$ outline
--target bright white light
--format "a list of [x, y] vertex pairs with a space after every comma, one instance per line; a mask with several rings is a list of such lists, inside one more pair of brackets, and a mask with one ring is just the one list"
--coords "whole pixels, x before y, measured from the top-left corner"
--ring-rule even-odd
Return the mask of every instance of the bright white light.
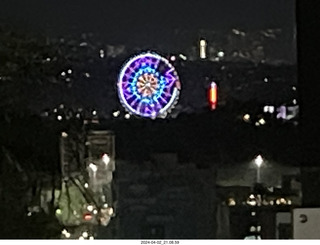
[[88, 205], [87, 208], [88, 211], [91, 212], [92, 212], [94, 208], [93, 205]]
[[108, 165], [110, 161], [110, 156], [109, 158], [108, 154], [104, 154], [103, 153], [102, 160], [105, 165]]
[[90, 167], [92, 171], [95, 172], [96, 172], [98, 168], [95, 164], [91, 163], [89, 165], [89, 169]]
[[257, 204], [256, 200], [252, 199], [254, 200], [247, 200], [247, 204], [251, 206], [255, 206]]
[[65, 138], [69, 136], [68, 135], [66, 132], [62, 132], [61, 135], [64, 139]]
[[65, 229], [64, 229], [60, 232], [65, 235], [65, 234], [69, 232]]
[[93, 211], [93, 215], [94, 213], [96, 215], [98, 212], [95, 208]]
[[224, 57], [225, 53], [223, 51], [219, 51], [217, 55], [219, 55], [217, 56], [221, 58]]
[[261, 230], [261, 226], [257, 226], [257, 232], [260, 232]]
[[205, 59], [206, 57], [206, 48], [207, 44], [205, 40], [201, 39], [203, 40], [200, 40], [200, 57], [201, 59]]
[[50, 62], [51, 60], [51, 58], [49, 57], [45, 59], [47, 60], [45, 61]]
[[255, 232], [256, 231], [256, 227], [255, 226], [251, 226], [250, 228], [250, 232]]
[[266, 124], [266, 122], [262, 117], [259, 121], [260, 124], [262, 125]]
[[297, 104], [297, 100], [295, 98], [293, 101], [293, 104]]
[[263, 159], [261, 155], [258, 155], [254, 160], [254, 161], [258, 168], [259, 167], [262, 165], [263, 161]]
[[89, 240], [94, 240], [94, 238], [95, 237], [91, 236], [90, 235]]
[[268, 78], [264, 78], [264, 82], [268, 83], [267, 82], [269, 81]]
[[125, 114], [124, 118], [125, 116], [125, 119], [130, 119], [130, 114]]
[[176, 56], [171, 56], [170, 59], [171, 61], [175, 61], [176, 60]]
[[65, 235], [66, 238], [70, 238], [71, 236], [71, 235], [68, 231]]
[[64, 72], [61, 72], [61, 75], [64, 76], [66, 75], [66, 72], [62, 71]]
[[82, 233], [82, 236], [85, 238], [89, 237], [88, 236], [88, 231], [87, 233], [86, 231]]
[[105, 54], [104, 55], [104, 50], [101, 49], [99, 52], [100, 58], [104, 58]]
[[61, 209], [57, 209], [56, 212], [57, 215], [60, 215], [62, 213]]
[[110, 207], [109, 209], [108, 207], [108, 212], [109, 216], [112, 216], [114, 212], [112, 207]]
[[118, 117], [120, 115], [120, 111], [115, 111], [114, 113], [113, 111], [113, 115], [114, 117]]
[[84, 238], [85, 237], [81, 236], [80, 235], [79, 240], [84, 240]]
[[85, 75], [88, 79], [90, 76], [90, 75], [87, 71], [87, 73], [85, 73]]
[[250, 120], [250, 115], [249, 114], [245, 114], [243, 117], [243, 119], [246, 123], [247, 122]]
[[179, 54], [179, 57], [183, 60], [187, 60], [187, 56], [183, 55], [184, 54]]
[[88, 183], [85, 183], [84, 186], [86, 188], [90, 187], [89, 186]]
[[97, 115], [97, 111], [95, 110], [93, 110], [92, 113], [92, 115]]
[[108, 204], [106, 203], [104, 203], [103, 206], [103, 208], [108, 208]]
[[289, 199], [287, 202], [288, 205], [291, 205], [292, 203], [291, 199], [290, 201]]
[[27, 216], [30, 216], [28, 217], [32, 216], [32, 212], [28, 212]]
[[60, 115], [58, 115], [57, 118], [57, 120], [61, 121], [62, 120], [62, 116]]
[[235, 206], [236, 204], [235, 200], [233, 199], [235, 198], [229, 198], [228, 201], [228, 206]]
[[251, 216], [256, 216], [256, 212], [251, 212]]
[[269, 106], [269, 111], [270, 113], [274, 113], [275, 109], [275, 107], [273, 106]]
[[259, 122], [255, 122], [255, 126], [260, 126]]
[[293, 91], [296, 91], [296, 87], [294, 85], [292, 88]]

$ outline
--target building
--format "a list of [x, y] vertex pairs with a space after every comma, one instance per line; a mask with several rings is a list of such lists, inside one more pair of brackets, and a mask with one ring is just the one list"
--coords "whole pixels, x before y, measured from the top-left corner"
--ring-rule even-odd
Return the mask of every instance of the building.
[[153, 154], [148, 161], [134, 163], [129, 161], [117, 160], [116, 180], [118, 197], [117, 214], [117, 219], [119, 231], [118, 237], [123, 239], [215, 239], [216, 227], [215, 211], [216, 207], [215, 174], [213, 169], [198, 169], [193, 163], [180, 163], [177, 154], [169, 153], [162, 153], [160, 154]]

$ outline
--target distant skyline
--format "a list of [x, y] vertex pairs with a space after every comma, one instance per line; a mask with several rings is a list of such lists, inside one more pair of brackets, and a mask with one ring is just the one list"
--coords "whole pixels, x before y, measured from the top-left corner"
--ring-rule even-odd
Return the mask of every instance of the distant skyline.
[[280, 28], [292, 34], [296, 26], [295, 9], [295, 0], [191, 0], [187, 1], [179, 0], [164, 0], [160, 1], [140, 0], [67, 0], [1, 0], [0, 7], [0, 21], [6, 24], [13, 25], [19, 28], [53, 36], [60, 36], [69, 33], [79, 34], [83, 32], [92, 32], [99, 35], [106, 41], [121, 42], [125, 44], [140, 43], [159, 43], [165, 45], [171, 41], [169, 36], [175, 28], [181, 29], [196, 30], [200, 29], [217, 30], [240, 28], [247, 30], [271, 28]]

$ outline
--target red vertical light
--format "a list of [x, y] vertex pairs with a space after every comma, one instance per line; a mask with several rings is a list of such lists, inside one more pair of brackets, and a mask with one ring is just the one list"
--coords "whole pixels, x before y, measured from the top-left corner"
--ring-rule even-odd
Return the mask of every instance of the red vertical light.
[[217, 86], [215, 82], [212, 82], [209, 89], [209, 94], [208, 96], [210, 109], [212, 110], [216, 109], [217, 103]]

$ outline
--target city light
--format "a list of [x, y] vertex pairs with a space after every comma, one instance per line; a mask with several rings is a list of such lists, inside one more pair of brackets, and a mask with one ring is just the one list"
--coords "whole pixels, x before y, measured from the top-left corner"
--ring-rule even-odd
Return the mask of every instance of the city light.
[[187, 60], [187, 56], [183, 55], [184, 54], [179, 54], [179, 56], [181, 59], [186, 61]]
[[249, 122], [250, 120], [250, 115], [249, 114], [245, 114], [243, 117], [243, 119], [245, 122]]
[[88, 211], [91, 212], [95, 209], [94, 208], [93, 205], [88, 205], [87, 208]]
[[263, 159], [261, 155], [258, 155], [254, 160], [254, 162], [257, 167], [257, 175], [256, 179], [257, 183], [260, 183], [260, 177], [261, 179], [260, 172], [260, 168], [264, 160]]
[[216, 109], [217, 103], [217, 84], [215, 82], [211, 82], [211, 84], [209, 90], [209, 96], [208, 96], [210, 108], [212, 110]]
[[108, 215], [111, 216], [114, 214], [113, 208], [111, 207], [109, 207], [108, 210]]
[[100, 58], [104, 58], [105, 56], [104, 50], [101, 49], [99, 52], [99, 54]]
[[201, 59], [205, 59], [206, 57], [206, 50], [207, 44], [206, 40], [202, 39], [200, 41], [200, 57]]
[[220, 56], [220, 58], [224, 57], [225, 53], [223, 51], [219, 51], [217, 54], [219, 58]]
[[90, 213], [86, 213], [86, 215], [85, 213], [83, 217], [85, 221], [90, 221], [92, 218], [92, 214]]
[[256, 206], [257, 204], [257, 202], [255, 197], [252, 193], [247, 200], [247, 202], [246, 203], [251, 206]]
[[274, 106], [270, 106], [266, 105], [265, 107], [264, 105], [263, 111], [266, 113], [274, 113], [275, 109]]
[[88, 231], [87, 233], [86, 231], [82, 233], [82, 236], [85, 238], [87, 238], [89, 234], [88, 235]]
[[260, 125], [262, 125], [266, 124], [266, 121], [262, 118], [260, 119], [258, 120], [260, 121], [258, 121]]
[[114, 117], [118, 117], [120, 115], [120, 111], [114, 111], [113, 114]]
[[91, 163], [90, 162], [89, 167], [93, 172], [96, 172], [98, 168], [95, 164]]
[[234, 198], [229, 198], [228, 201], [228, 206], [235, 206], [236, 204], [236, 202]]
[[68, 136], [68, 134], [66, 132], [62, 132], [61, 135], [63, 138], [67, 138]]
[[258, 168], [262, 165], [263, 161], [263, 159], [261, 155], [258, 155], [255, 159], [254, 161]]
[[102, 156], [102, 160], [105, 165], [108, 165], [110, 161], [110, 156], [109, 158], [108, 154], [104, 153]]
[[130, 119], [130, 117], [131, 117], [129, 113], [125, 114], [124, 118], [126, 119]]
[[86, 182], [84, 185], [85, 188], [88, 188], [89, 186], [88, 182], [87, 184]]

